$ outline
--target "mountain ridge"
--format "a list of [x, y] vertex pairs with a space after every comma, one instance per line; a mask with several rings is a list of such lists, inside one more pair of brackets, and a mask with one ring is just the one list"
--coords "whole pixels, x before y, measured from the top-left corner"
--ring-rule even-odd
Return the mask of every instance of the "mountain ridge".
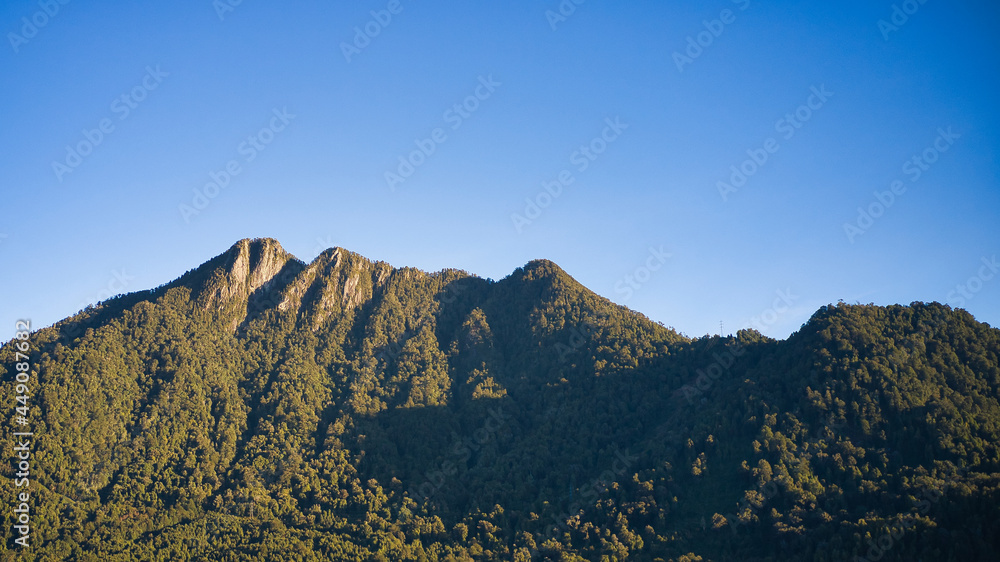
[[[120, 296], [30, 335], [34, 497], [38, 549], [26, 559], [281, 559], [410, 560], [838, 560], [871, 555], [869, 543], [908, 525], [891, 548], [874, 551], [880, 559], [987, 559], [1000, 549], [1000, 439], [1000, 331], [941, 304], [823, 306], [787, 340], [774, 340], [748, 329], [731, 336], [685, 337], [590, 291], [549, 260], [533, 260], [497, 282], [452, 269], [431, 273], [371, 260], [341, 248], [330, 248], [306, 264], [271, 239], [244, 239], [200, 266], [155, 289]], [[0, 346], [0, 386], [13, 393], [15, 341]], [[12, 547], [12, 520], [6, 513], [7, 548]], [[16, 446], [8, 433], [0, 446]]]

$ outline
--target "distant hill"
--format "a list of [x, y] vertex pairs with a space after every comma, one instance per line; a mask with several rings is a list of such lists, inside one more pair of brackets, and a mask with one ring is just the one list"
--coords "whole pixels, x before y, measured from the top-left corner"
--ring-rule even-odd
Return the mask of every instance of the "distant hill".
[[[0, 348], [4, 418], [3, 498], [3, 560], [244, 560], [571, 561], [1000, 560], [1000, 331], [937, 302], [888, 307], [825, 305], [795, 334], [780, 342], [747, 329], [732, 337], [687, 338], [589, 291], [551, 261], [533, 261], [497, 282], [452, 269], [434, 273], [394, 267], [336, 247], [305, 264], [270, 239], [241, 240], [228, 251], [157, 289], [117, 297], [31, 334], [26, 425], [17, 420], [17, 339]], [[29, 487], [18, 487], [15, 431], [31, 430]], [[17, 545], [17, 493], [30, 490], [30, 548]]]

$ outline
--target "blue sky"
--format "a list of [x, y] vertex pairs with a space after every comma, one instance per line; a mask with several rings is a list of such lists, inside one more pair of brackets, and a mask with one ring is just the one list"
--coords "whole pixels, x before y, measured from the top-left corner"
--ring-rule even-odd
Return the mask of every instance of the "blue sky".
[[469, 3], [386, 1], [343, 2], [183, 1], [157, 4], [10, 0], [0, 7], [3, 126], [0, 130], [3, 204], [0, 211], [0, 332], [13, 333], [16, 318], [47, 326], [112, 293], [145, 289], [170, 281], [246, 237], [273, 237], [306, 262], [328, 246], [343, 246], [371, 258], [432, 271], [451, 266], [498, 280], [533, 258], [548, 258], [598, 293], [692, 336], [753, 326], [776, 338], [795, 332], [819, 306], [839, 301], [885, 304], [935, 300], [966, 308], [981, 321], [1000, 324], [1000, 275], [992, 258], [1000, 253], [997, 90], [1000, 53], [996, 2], [733, 2], [484, 1]]

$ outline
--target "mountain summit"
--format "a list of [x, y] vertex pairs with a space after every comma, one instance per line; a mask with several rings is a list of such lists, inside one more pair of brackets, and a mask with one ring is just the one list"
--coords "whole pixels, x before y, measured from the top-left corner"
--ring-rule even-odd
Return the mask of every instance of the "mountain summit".
[[[821, 308], [800, 331], [779, 342], [747, 329], [732, 337], [687, 338], [594, 294], [549, 260], [532, 261], [498, 282], [451, 269], [433, 273], [373, 261], [341, 248], [330, 248], [306, 264], [269, 239], [241, 240], [229, 250], [157, 289], [120, 296], [0, 347], [3, 396], [25, 395], [25, 405], [5, 400], [7, 420], [22, 418], [31, 435], [28, 488], [17, 486], [19, 465], [6, 463], [4, 492], [12, 505], [27, 490], [31, 549], [18, 551], [29, 560], [661, 560], [993, 560], [1000, 556], [1000, 332], [962, 312], [936, 303], [889, 307], [834, 305]], [[4, 511], [5, 550], [15, 546], [20, 512]], [[10, 430], [2, 443], [8, 452], [24, 444]]]

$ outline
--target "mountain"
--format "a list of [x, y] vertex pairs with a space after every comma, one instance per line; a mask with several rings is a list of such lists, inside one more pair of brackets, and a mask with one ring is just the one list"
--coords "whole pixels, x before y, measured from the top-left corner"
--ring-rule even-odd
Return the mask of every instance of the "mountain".
[[241, 240], [228, 251], [162, 287], [112, 298], [52, 326], [24, 333], [0, 348], [0, 375], [5, 416], [3, 482], [3, 560], [595, 560], [818, 560], [1000, 560], [1000, 331], [937, 302], [885, 307], [837, 304], [820, 308], [800, 330], [782, 342], [745, 329], [733, 337], [688, 338], [592, 293], [552, 262], [532, 261], [498, 282], [453, 269], [432, 273], [375, 262], [341, 248], [328, 249], [309, 264], [297, 259], [271, 239]]

